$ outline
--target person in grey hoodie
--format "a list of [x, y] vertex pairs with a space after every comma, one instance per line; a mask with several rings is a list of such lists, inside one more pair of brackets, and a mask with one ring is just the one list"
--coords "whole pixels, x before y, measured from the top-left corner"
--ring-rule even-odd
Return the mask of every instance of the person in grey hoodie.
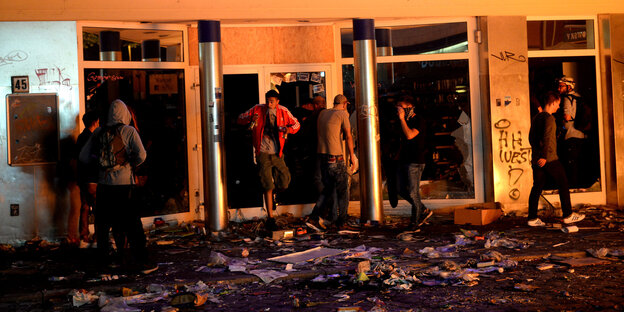
[[[98, 198], [95, 209], [95, 227], [100, 259], [110, 264], [112, 260], [109, 256], [109, 234], [111, 227], [116, 237], [127, 237], [131, 253], [137, 267], [144, 269], [148, 266], [147, 257], [146, 240], [141, 221], [138, 207], [134, 206], [131, 199], [131, 194], [134, 181], [133, 170], [146, 160], [146, 152], [136, 129], [129, 125], [131, 120], [131, 114], [123, 101], [117, 99], [112, 102], [109, 108], [105, 126], [95, 129], [91, 137], [82, 149], [79, 156], [80, 161], [87, 164], [95, 162], [98, 166], [98, 184], [96, 198]], [[106, 159], [110, 154], [101, 151], [106, 149], [114, 151], [115, 157]], [[124, 248], [118, 243], [118, 249]]]

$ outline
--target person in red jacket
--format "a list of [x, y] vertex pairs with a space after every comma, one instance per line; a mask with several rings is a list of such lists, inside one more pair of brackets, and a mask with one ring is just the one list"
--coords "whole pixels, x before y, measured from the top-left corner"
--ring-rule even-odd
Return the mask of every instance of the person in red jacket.
[[273, 219], [272, 212], [275, 208], [273, 196], [273, 191], [275, 188], [283, 190], [287, 188], [291, 179], [290, 173], [283, 159], [283, 151], [286, 140], [288, 134], [294, 134], [299, 130], [300, 126], [299, 122], [286, 107], [279, 105], [279, 93], [274, 90], [270, 90], [265, 94], [266, 104], [258, 104], [247, 111], [238, 116], [238, 124], [249, 124], [252, 132], [252, 138], [256, 159], [259, 169], [259, 174], [261, 185], [264, 190], [264, 197], [267, 210], [267, 219], [266, 226], [268, 230], [276, 230], [275, 220]]

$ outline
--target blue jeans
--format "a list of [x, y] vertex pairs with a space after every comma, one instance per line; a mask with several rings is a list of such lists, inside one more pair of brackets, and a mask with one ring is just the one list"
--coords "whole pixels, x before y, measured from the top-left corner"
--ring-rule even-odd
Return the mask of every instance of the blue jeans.
[[321, 211], [321, 215], [327, 214], [331, 217], [331, 221], [340, 226], [346, 222], [347, 218], [347, 212], [349, 201], [349, 184], [348, 180], [349, 176], [347, 170], [344, 160], [340, 157], [339, 159], [334, 159], [329, 155], [319, 155], [320, 159], [321, 174], [323, 185], [323, 190], [321, 195], [317, 204]]
[[399, 179], [399, 195], [411, 204], [412, 208], [411, 213], [411, 221], [416, 222], [420, 220], [423, 211], [425, 207], [421, 200], [420, 187], [420, 180], [426, 164], [408, 163], [403, 163], [398, 171]]

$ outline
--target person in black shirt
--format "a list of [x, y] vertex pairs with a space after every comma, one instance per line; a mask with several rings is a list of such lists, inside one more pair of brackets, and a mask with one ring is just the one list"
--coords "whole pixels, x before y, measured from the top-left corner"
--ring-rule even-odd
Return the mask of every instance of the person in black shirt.
[[399, 195], [409, 202], [412, 206], [411, 213], [411, 222], [412, 226], [420, 226], [432, 215], [432, 211], [426, 208], [421, 200], [420, 187], [420, 180], [425, 167], [425, 131], [426, 125], [424, 119], [415, 113], [412, 96], [403, 96], [398, 100], [397, 107], [397, 111], [402, 133], [400, 144], [401, 146], [399, 154]]
[[[91, 243], [89, 236], [88, 220], [90, 209], [95, 207], [96, 192], [98, 176], [98, 169], [96, 164], [85, 164], [78, 161], [77, 168], [77, 176], [80, 193], [81, 204], [79, 222], [80, 247], [85, 248]], [[91, 136], [94, 130], [99, 127], [99, 119], [95, 111], [87, 111], [82, 118], [83, 123], [85, 127], [77, 139], [76, 146], [76, 160], [78, 157], [79, 153]]]
[[532, 157], [533, 185], [529, 197], [529, 212], [527, 225], [534, 227], [543, 226], [547, 225], [537, 216], [538, 201], [546, 182], [547, 176], [551, 176], [559, 187], [559, 193], [563, 215], [563, 222], [567, 224], [577, 222], [584, 219], [585, 215], [572, 212], [568, 182], [564, 169], [557, 156], [556, 124], [555, 119], [552, 115], [559, 109], [560, 97], [556, 92], [551, 91], [546, 94], [541, 102], [542, 110], [532, 120], [529, 135], [529, 139], [532, 149]]

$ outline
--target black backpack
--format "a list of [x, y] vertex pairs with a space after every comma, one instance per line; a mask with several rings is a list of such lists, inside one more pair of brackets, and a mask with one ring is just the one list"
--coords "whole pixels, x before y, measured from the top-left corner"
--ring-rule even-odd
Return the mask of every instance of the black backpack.
[[586, 134], [592, 129], [592, 109], [585, 102], [582, 98], [574, 95], [566, 95], [576, 107], [576, 114], [574, 120], [573, 118], [574, 124], [574, 128]]

